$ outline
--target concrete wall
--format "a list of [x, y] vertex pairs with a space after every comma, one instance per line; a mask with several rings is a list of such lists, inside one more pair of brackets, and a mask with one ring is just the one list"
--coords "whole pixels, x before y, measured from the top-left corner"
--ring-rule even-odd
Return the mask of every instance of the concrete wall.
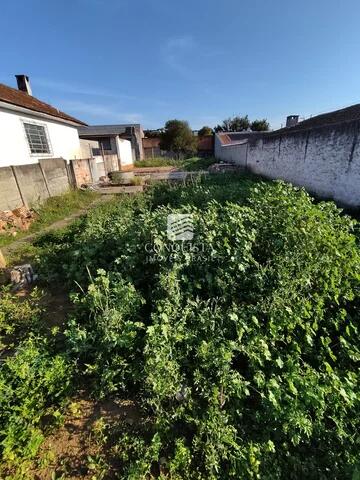
[[60, 195], [65, 192], [69, 189], [69, 180], [66, 163], [64, 159], [61, 158], [57, 159], [43, 159], [39, 160], [39, 164], [42, 169], [44, 178], [45, 178], [47, 184], [47, 188], [51, 196]]
[[[276, 134], [276, 132], [264, 135], [262, 139], [249, 141], [247, 153], [247, 167], [250, 171], [270, 178], [283, 179], [296, 185], [303, 186], [311, 192], [321, 197], [332, 198], [340, 204], [355, 207], [360, 207], [360, 121], [346, 123], [305, 130], [300, 130], [287, 133]], [[224, 159], [227, 146], [217, 150], [217, 158]], [[234, 148], [242, 149], [242, 145]], [[239, 158], [241, 153], [239, 149]]]
[[104, 155], [104, 169], [106, 173], [106, 174], [113, 171], [119, 171], [119, 161], [118, 154], [110, 154], [108, 155]]
[[139, 160], [143, 160], [144, 158], [144, 152], [142, 140], [143, 140], [143, 133], [142, 129], [135, 128], [134, 130], [134, 134], [132, 136], [132, 141], [131, 141], [133, 153], [133, 158], [138, 161]]
[[11, 167], [2, 167], [0, 170], [0, 210], [10, 210], [20, 206], [23, 204], [20, 193], [17, 187], [16, 181]]
[[227, 145], [222, 145], [222, 144], [218, 136], [216, 134], [215, 139], [215, 144], [214, 148], [215, 152], [215, 157], [225, 162], [233, 163], [237, 165], [241, 166], [245, 168], [247, 160], [247, 151], [248, 145], [246, 141], [242, 144], [238, 144], [234, 145], [231, 144]]
[[126, 169], [133, 166], [133, 153], [131, 143], [130, 141], [117, 137], [117, 149], [120, 162], [120, 168], [122, 169]]
[[85, 139], [80, 139], [81, 156], [80, 158], [84, 159], [88, 158], [92, 158], [93, 154], [92, 153], [92, 149], [95, 148], [99, 148], [99, 143], [97, 140]]
[[19, 188], [27, 204], [32, 205], [37, 205], [42, 203], [46, 199], [50, 196], [44, 177], [39, 164], [32, 164], [27, 165], [20, 165], [14, 166], [14, 172], [17, 178]]
[[72, 186], [72, 182], [68, 172], [66, 161], [63, 159], [42, 159], [41, 163], [24, 165], [17, 165], [10, 167], [4, 167], [0, 168], [0, 210], [11, 210], [25, 204], [32, 206], [40, 204], [46, 199], [52, 196], [59, 195], [69, 190]]
[[[76, 127], [59, 121], [42, 118], [36, 115], [22, 113], [13, 111], [0, 107], [0, 166], [31, 164], [37, 163], [39, 158], [57, 158], [62, 157], [66, 159], [81, 158], [81, 152], [78, 134]], [[36, 123], [45, 126], [50, 143], [50, 147], [51, 153], [45, 155], [31, 154], [27, 140], [24, 127], [23, 122]]]

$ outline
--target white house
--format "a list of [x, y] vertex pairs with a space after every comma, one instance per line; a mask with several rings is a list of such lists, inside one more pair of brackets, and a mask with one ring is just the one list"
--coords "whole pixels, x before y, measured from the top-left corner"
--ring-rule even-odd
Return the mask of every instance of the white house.
[[93, 170], [93, 176], [98, 177], [105, 175], [109, 172], [118, 170], [123, 171], [133, 170], [134, 164], [134, 160], [136, 157], [137, 138], [131, 131], [134, 127], [126, 125], [109, 125], [105, 126], [95, 126], [79, 127], [78, 132], [79, 132], [82, 158], [88, 158], [94, 161], [92, 164]]
[[29, 79], [26, 75], [16, 75], [18, 90], [0, 83], [0, 167], [12, 165], [20, 165], [37, 163], [39, 159], [52, 158], [77, 159], [81, 158], [81, 149], [77, 127], [87, 125], [50, 105], [43, 102], [32, 96]]

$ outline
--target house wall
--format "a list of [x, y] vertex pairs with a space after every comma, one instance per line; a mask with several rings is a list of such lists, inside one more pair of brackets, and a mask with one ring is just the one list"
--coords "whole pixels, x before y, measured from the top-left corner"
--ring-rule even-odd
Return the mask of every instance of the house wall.
[[125, 170], [133, 167], [133, 151], [132, 146], [130, 141], [117, 137], [117, 149], [121, 167], [122, 171], [124, 168]]
[[[67, 124], [38, 117], [34, 115], [19, 113], [0, 107], [0, 136], [1, 140], [0, 149], [0, 166], [31, 164], [36, 163], [39, 158], [57, 158], [61, 157], [66, 159], [81, 158], [81, 152], [78, 134], [76, 127]], [[42, 125], [46, 125], [51, 146], [52, 153], [48, 155], [31, 155], [22, 121], [24, 120], [32, 121]]]
[[[360, 207], [360, 120], [346, 123], [305, 130], [294, 131], [287, 133], [264, 135], [262, 139], [248, 142], [247, 167], [253, 172], [270, 178], [283, 179], [296, 185], [303, 186], [311, 192], [321, 197], [332, 198], [340, 204], [355, 207]], [[218, 158], [224, 159], [225, 147], [217, 151]]]
[[143, 138], [143, 134], [142, 129], [140, 129], [136, 128], [134, 133], [135, 133], [135, 139], [133, 146], [135, 152], [134, 153], [134, 158], [137, 160], [143, 160], [144, 158], [144, 152], [142, 140]]
[[93, 154], [92, 153], [92, 148], [99, 148], [99, 143], [97, 140], [85, 139], [80, 139], [81, 158], [86, 159], [88, 158], [92, 158]]

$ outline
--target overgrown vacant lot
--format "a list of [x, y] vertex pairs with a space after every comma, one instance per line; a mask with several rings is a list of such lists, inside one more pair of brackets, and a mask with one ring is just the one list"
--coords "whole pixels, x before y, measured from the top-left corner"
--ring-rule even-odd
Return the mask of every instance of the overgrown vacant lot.
[[[98, 207], [65, 231], [46, 235], [36, 242], [40, 277], [69, 291], [75, 308], [62, 325], [49, 327], [43, 320], [36, 294], [21, 303], [22, 309], [14, 309], [11, 296], [3, 294], [0, 325], [5, 354], [0, 369], [0, 434], [3, 475], [48, 478], [116, 478], [134, 480], [157, 478], [183, 480], [269, 479], [351, 479], [359, 476], [359, 317], [360, 257], [355, 233], [356, 223], [330, 203], [314, 203], [306, 193], [280, 182], [263, 183], [247, 178], [224, 175], [181, 186], [156, 185], [145, 196], [123, 199]], [[61, 437], [71, 412], [74, 429], [67, 442], [72, 442], [79, 426], [89, 422], [88, 405], [96, 401], [100, 412], [88, 434], [85, 458], [72, 446], [79, 463], [75, 469], [62, 457], [55, 437]], [[195, 237], [190, 241], [174, 241], [167, 238], [168, 214], [191, 213]]]

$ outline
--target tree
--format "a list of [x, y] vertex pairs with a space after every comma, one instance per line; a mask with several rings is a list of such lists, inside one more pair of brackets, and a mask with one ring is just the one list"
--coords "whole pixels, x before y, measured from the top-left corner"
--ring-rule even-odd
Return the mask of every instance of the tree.
[[242, 131], [247, 130], [250, 128], [250, 122], [248, 116], [249, 115], [247, 115], [242, 117], [240, 116], [235, 116], [232, 118], [225, 119], [222, 124], [215, 127], [215, 131], [218, 132], [238, 132]]
[[188, 122], [174, 119], [166, 122], [164, 131], [161, 135], [161, 139], [160, 148], [163, 150], [171, 151], [179, 156], [182, 154], [192, 154], [196, 152], [197, 148], [197, 139], [193, 134]]
[[198, 132], [198, 136], [205, 136], [212, 135], [213, 133], [213, 129], [207, 126], [203, 126]]
[[252, 122], [250, 127], [252, 131], [268, 131], [270, 128], [269, 122], [265, 119], [261, 119], [259, 120], [255, 120]]
[[156, 138], [160, 136], [160, 130], [145, 130], [144, 133], [145, 137], [148, 138]]

